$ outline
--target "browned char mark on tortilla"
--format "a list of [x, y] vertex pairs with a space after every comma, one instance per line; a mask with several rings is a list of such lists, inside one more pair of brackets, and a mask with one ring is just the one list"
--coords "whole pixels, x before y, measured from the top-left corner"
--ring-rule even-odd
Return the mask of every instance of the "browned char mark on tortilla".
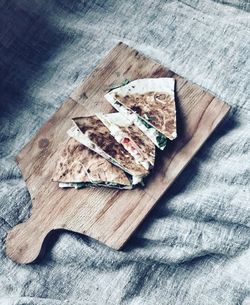
[[115, 98], [119, 100], [123, 104], [144, 118], [149, 122], [155, 127], [159, 129], [161, 132], [167, 136], [171, 135], [176, 129], [175, 108], [175, 104], [173, 99], [168, 93], [164, 92], [149, 92], [142, 94], [127, 94], [124, 96], [115, 93]]

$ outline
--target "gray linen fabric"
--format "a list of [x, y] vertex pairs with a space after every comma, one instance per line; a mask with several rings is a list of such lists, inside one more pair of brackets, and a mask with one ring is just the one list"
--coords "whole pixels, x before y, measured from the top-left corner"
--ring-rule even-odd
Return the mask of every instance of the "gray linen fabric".
[[[250, 4], [249, 0], [205, 1], [193, 0], [174, 1], [146, 0], [110, 1], [98, 0], [59, 0], [55, 1], [35, 0], [0, 0], [0, 220], [1, 258], [0, 271], [0, 305], [116, 304], [164, 304], [185, 305], [250, 304], [250, 221], [249, 172], [250, 154], [249, 125], [250, 27]], [[212, 92], [232, 106], [231, 114], [210, 138], [166, 195], [157, 205], [127, 244], [122, 252], [117, 252], [86, 237], [71, 233], [61, 232], [53, 234], [45, 256], [36, 263], [28, 265], [17, 265], [4, 255], [4, 240], [9, 229], [29, 216], [31, 205], [30, 197], [14, 159], [15, 155], [39, 128], [56, 110], [75, 87], [81, 82], [120, 39], [157, 60], [166, 66]]]

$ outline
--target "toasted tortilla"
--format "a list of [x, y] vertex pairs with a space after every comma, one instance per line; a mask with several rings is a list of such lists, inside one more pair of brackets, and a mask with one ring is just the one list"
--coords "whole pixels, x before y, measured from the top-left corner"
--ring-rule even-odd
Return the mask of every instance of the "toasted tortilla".
[[117, 111], [121, 112], [125, 117], [131, 121], [149, 137], [158, 148], [164, 149], [167, 143], [167, 139], [173, 140], [177, 137], [176, 124], [176, 113], [174, 93], [175, 80], [172, 78], [149, 78], [147, 79], [140, 79], [132, 81], [128, 84], [115, 89], [106, 94], [105, 97]]
[[81, 188], [87, 186], [101, 186], [114, 187], [128, 189], [132, 189], [132, 183], [123, 171], [109, 162], [74, 139], [70, 138], [65, 142], [63, 143], [60, 149], [55, 171], [52, 180], [59, 182], [59, 187], [70, 187]]
[[127, 120], [121, 113], [117, 112], [115, 113], [107, 113], [109, 114], [98, 113], [97, 116], [109, 130], [111, 134], [116, 140], [117, 142], [121, 143], [126, 150], [134, 157], [135, 161], [143, 166], [148, 170], [154, 166], [155, 156], [155, 146], [153, 142], [147, 137], [145, 135], [136, 125]]
[[142, 178], [146, 176], [148, 172], [141, 164], [137, 164], [133, 156], [127, 152], [121, 144], [116, 141], [114, 137], [110, 134], [109, 129], [99, 120], [97, 116], [93, 115], [93, 116], [74, 118], [73, 121], [76, 127], [69, 130], [68, 134], [87, 147], [100, 155], [129, 174], [133, 177], [133, 184], [141, 182]]

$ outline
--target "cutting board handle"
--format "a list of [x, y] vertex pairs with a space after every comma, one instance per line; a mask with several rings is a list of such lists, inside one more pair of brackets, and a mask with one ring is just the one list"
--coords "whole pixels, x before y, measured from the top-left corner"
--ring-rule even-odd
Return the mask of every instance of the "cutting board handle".
[[25, 222], [17, 225], [9, 231], [6, 240], [6, 254], [14, 261], [18, 263], [30, 263], [34, 261], [38, 256], [41, 250], [44, 240], [48, 234], [52, 230], [45, 227], [47, 226], [43, 227], [41, 222], [37, 223], [36, 224], [35, 217], [32, 217]]

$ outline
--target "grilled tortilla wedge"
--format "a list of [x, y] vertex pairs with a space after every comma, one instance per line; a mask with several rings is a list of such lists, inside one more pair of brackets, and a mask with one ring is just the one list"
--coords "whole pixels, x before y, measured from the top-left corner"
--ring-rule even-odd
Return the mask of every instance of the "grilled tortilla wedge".
[[125, 85], [112, 90], [105, 95], [105, 97], [117, 111], [121, 112], [125, 117], [131, 121], [147, 135], [158, 148], [164, 149], [167, 143], [167, 139], [173, 140], [177, 137], [176, 124], [176, 111], [174, 93], [175, 80], [172, 78], [149, 78], [147, 79], [141, 79], [135, 80]]
[[146, 176], [148, 172], [141, 164], [137, 164], [133, 156], [127, 152], [121, 144], [116, 141], [114, 137], [110, 134], [109, 130], [99, 119], [95, 114], [93, 116], [73, 118], [76, 128], [73, 128], [68, 131], [68, 134], [87, 147], [100, 155], [132, 176], [133, 184], [141, 183], [142, 178]]
[[124, 172], [119, 168], [115, 166], [74, 139], [69, 137], [61, 146], [61, 148], [58, 154], [58, 159], [52, 180], [59, 182], [59, 187], [71, 187], [80, 188], [88, 186], [99, 186], [112, 187], [122, 189], [132, 189], [132, 183]]

